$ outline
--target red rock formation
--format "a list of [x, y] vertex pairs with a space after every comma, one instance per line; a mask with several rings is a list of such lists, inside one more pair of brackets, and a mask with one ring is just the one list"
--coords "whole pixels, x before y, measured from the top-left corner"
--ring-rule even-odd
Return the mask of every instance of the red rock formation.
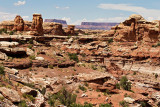
[[14, 28], [11, 30], [20, 31], [24, 31], [24, 21], [22, 17], [18, 15], [17, 15], [14, 20]]
[[122, 23], [118, 25], [117, 26], [112, 28], [113, 31], [114, 29], [114, 40], [118, 42], [134, 42], [139, 41], [150, 42], [154, 42], [158, 41], [159, 29], [159, 27], [157, 27], [159, 23], [155, 22], [147, 22], [142, 16], [138, 15], [131, 15], [129, 18]]
[[75, 30], [74, 32], [75, 26], [73, 25], [68, 25], [68, 27], [66, 31], [67, 36], [68, 35], [72, 35], [70, 36], [76, 35]]
[[62, 24], [60, 24], [56, 23], [55, 25], [54, 23], [53, 30], [51, 32], [52, 35], [59, 35], [63, 36], [66, 35], [63, 29], [62, 28]]
[[11, 31], [13, 29], [14, 25], [14, 21], [4, 21], [0, 23], [0, 29], [4, 29], [3, 28], [8, 30]]
[[41, 14], [33, 14], [33, 16], [31, 28], [31, 35], [40, 36], [42, 36], [44, 34], [43, 31], [43, 25], [42, 27], [43, 23], [43, 20]]

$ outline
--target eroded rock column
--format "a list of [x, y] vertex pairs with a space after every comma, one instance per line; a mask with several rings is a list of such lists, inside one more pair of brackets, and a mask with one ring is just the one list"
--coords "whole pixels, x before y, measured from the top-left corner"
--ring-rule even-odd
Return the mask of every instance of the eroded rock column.
[[41, 14], [33, 14], [33, 16], [31, 28], [31, 35], [37, 36], [41, 36], [44, 35], [43, 30], [43, 20]]

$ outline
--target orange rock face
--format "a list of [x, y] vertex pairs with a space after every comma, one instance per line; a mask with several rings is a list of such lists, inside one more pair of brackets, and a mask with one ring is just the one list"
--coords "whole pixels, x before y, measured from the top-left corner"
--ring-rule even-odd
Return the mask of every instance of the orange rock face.
[[74, 30], [75, 28], [75, 26], [73, 25], [68, 25], [68, 27], [66, 33], [68, 35], [72, 35], [70, 36], [76, 35]]
[[159, 31], [159, 22], [149, 22], [145, 20], [142, 16], [138, 15], [131, 15], [129, 18], [122, 23], [111, 29], [115, 31], [114, 34], [114, 40], [117, 42], [134, 42], [139, 41], [150, 42], [154, 42], [158, 41]]
[[66, 35], [63, 29], [62, 28], [62, 24], [54, 24], [53, 26], [53, 30], [51, 32], [52, 35], [58, 35], [65, 36]]
[[33, 14], [33, 16], [31, 28], [31, 35], [40, 36], [42, 36], [44, 34], [43, 31], [43, 25], [42, 27], [43, 23], [43, 20], [41, 14]]
[[18, 15], [17, 15], [14, 20], [14, 28], [11, 30], [20, 31], [24, 31], [24, 21], [22, 17]]

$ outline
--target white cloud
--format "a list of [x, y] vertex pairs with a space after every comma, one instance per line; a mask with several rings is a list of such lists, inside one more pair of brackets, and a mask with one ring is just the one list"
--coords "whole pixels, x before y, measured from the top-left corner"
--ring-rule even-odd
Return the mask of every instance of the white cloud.
[[29, 18], [29, 16], [23, 16], [21, 17], [25, 20], [28, 20]]
[[89, 21], [85, 18], [83, 19], [81, 19], [74, 22], [69, 23], [75, 25], [80, 25], [82, 21], [83, 22]]
[[122, 22], [126, 19], [128, 18], [126, 17], [112, 17], [108, 18], [99, 18], [91, 21], [96, 22]]
[[159, 16], [160, 10], [154, 9], [150, 9], [142, 7], [130, 5], [131, 4], [100, 4], [99, 3], [98, 8], [110, 10], [118, 10], [127, 11], [139, 14], [148, 19], [151, 19], [151, 16], [154, 20], [158, 19], [158, 18], [160, 15]]
[[71, 22], [71, 18], [64, 17], [61, 19], [67, 21], [67, 23], [70, 23]]
[[62, 9], [63, 10], [71, 8], [69, 6], [63, 7], [56, 6], [55, 8], [58, 9]]
[[13, 14], [4, 12], [0, 12], [0, 21], [9, 20], [14, 20], [14, 19], [16, 15], [17, 14]]
[[26, 3], [26, 1], [19, 1], [13, 4], [16, 6], [19, 6], [27, 4]]

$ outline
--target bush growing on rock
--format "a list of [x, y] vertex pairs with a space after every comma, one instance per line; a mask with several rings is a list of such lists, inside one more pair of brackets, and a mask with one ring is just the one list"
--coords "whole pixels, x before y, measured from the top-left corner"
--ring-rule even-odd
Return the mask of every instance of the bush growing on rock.
[[28, 99], [33, 102], [35, 101], [35, 98], [31, 95], [27, 94], [23, 94], [23, 97]]
[[18, 105], [18, 107], [27, 107], [26, 101], [22, 100], [24, 101], [21, 101]]
[[4, 29], [0, 29], [0, 34], [5, 33], [7, 33], [7, 29], [3, 28]]
[[79, 85], [79, 89], [83, 91], [84, 91], [88, 90], [83, 86]]
[[0, 75], [5, 75], [4, 67], [2, 66], [0, 66]]
[[100, 104], [99, 107], [111, 107], [111, 104]]
[[14, 31], [10, 31], [9, 34], [9, 35], [13, 35], [14, 33]]
[[73, 53], [68, 53], [68, 55], [70, 59], [71, 60], [75, 60], [73, 61], [79, 62], [79, 60], [77, 54]]
[[74, 103], [75, 104], [73, 104], [69, 107], [93, 107], [93, 105], [89, 103], [83, 105]]
[[108, 42], [109, 44], [113, 42], [113, 38], [112, 38], [108, 40]]
[[68, 107], [71, 107], [72, 104], [75, 104], [76, 100], [76, 97], [78, 97], [74, 94], [70, 94], [72, 93], [68, 92], [64, 87], [61, 91], [56, 94], [54, 94], [50, 96], [49, 95], [49, 99], [48, 102], [51, 107], [55, 107], [55, 105], [54, 105], [57, 100], [61, 102], [60, 103]]
[[36, 57], [34, 55], [29, 57], [31, 60], [35, 60]]
[[126, 76], [123, 76], [120, 81], [120, 86], [125, 90], [126, 90], [130, 91], [131, 89], [131, 82], [128, 82], [128, 80]]
[[120, 104], [119, 105], [123, 107], [128, 107], [129, 105], [126, 101], [122, 101], [118, 103]]

